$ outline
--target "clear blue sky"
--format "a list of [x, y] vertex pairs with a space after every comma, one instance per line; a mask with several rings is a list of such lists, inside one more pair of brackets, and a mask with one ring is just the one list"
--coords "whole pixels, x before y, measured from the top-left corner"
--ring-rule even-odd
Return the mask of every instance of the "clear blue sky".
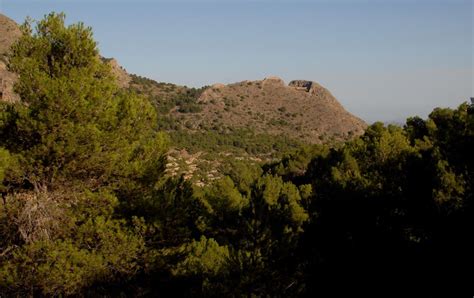
[[38, 19], [50, 11], [65, 11], [69, 22], [82, 21], [93, 28], [103, 56], [116, 58], [128, 71], [162, 81], [191, 86], [201, 86], [218, 82], [227, 83], [244, 80], [261, 79], [270, 75], [280, 76], [286, 81], [297, 79], [315, 80], [327, 87], [348, 110], [369, 122], [377, 120], [396, 121], [411, 115], [426, 116], [435, 106], [454, 107], [474, 95], [473, 63], [474, 55], [473, 39], [473, 0], [419, 1], [415, 0], [329, 1], [268, 0], [174, 1], [118, 1], [106, 0], [84, 1], [75, 0], [47, 1], [0, 0], [0, 11], [20, 23], [28, 16]]

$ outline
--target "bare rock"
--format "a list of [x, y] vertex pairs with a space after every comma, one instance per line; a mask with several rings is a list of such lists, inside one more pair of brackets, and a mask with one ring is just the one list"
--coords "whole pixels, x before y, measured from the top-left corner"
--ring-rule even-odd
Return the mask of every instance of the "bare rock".
[[305, 91], [310, 93], [313, 94], [317, 93], [318, 89], [324, 88], [322, 86], [317, 83], [312, 81], [302, 80], [294, 80], [290, 82], [288, 86], [294, 88], [298, 90]]

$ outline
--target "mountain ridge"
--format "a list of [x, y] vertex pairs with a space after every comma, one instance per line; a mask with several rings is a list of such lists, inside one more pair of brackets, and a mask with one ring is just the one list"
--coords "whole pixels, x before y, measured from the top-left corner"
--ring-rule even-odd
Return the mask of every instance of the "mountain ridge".
[[[343, 141], [363, 133], [367, 123], [348, 112], [328, 90], [316, 82], [305, 80], [294, 80], [286, 84], [281, 78], [274, 76], [255, 81], [244, 81], [228, 84], [216, 84], [199, 88], [191, 88], [168, 83], [162, 83], [130, 74], [122, 67], [116, 59], [101, 57], [103, 62], [109, 64], [120, 88], [132, 89], [150, 98], [155, 104], [162, 117], [168, 122], [168, 127], [162, 127], [166, 130], [185, 130], [191, 133], [210, 130], [222, 133], [238, 130], [251, 130], [258, 134], [285, 135], [306, 143], [325, 143], [329, 141]], [[8, 49], [22, 35], [19, 27], [12, 19], [0, 14], [0, 93], [0, 100], [12, 102], [19, 100], [13, 89], [17, 76], [6, 68]]]
[[225, 85], [218, 83], [204, 89], [196, 101], [201, 106], [202, 112], [189, 113], [184, 116], [177, 108], [170, 113], [177, 117], [184, 117], [188, 124], [192, 121], [192, 128], [200, 128], [218, 125], [224, 127], [253, 128], [260, 132], [266, 132], [272, 134], [292, 134], [297, 138], [309, 143], [322, 143], [324, 138], [334, 137], [341, 140], [362, 134], [366, 126], [365, 122], [346, 111], [336, 98], [325, 88], [316, 82], [303, 80], [293, 80], [288, 85], [280, 78], [273, 75], [262, 80], [252, 81], [244, 81]]

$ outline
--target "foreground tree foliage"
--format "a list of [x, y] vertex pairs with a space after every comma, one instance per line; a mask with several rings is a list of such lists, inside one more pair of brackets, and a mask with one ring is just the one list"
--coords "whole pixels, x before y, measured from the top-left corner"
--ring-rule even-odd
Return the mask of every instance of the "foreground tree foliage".
[[463, 103], [458, 109], [435, 109], [427, 120], [411, 117], [403, 128], [375, 123], [360, 137], [339, 146], [306, 146], [276, 162], [262, 166], [236, 161], [228, 165], [226, 176], [204, 187], [196, 187], [183, 178], [166, 177], [164, 170], [168, 139], [158, 129], [159, 122], [153, 105], [146, 99], [130, 91], [119, 89], [109, 67], [102, 63], [90, 29], [81, 24], [66, 26], [64, 14], [50, 14], [40, 21], [23, 24], [23, 36], [13, 47], [8, 67], [21, 76], [16, 87], [22, 103], [0, 103], [0, 296], [278, 296], [308, 296], [321, 293], [334, 283], [333, 293], [351, 282], [393, 284], [400, 287], [410, 284], [423, 285], [420, 277], [447, 284], [455, 278], [458, 285], [468, 281], [468, 275], [461, 275], [472, 264], [474, 148], [474, 106]]
[[166, 137], [155, 130], [156, 115], [153, 106], [145, 99], [118, 89], [109, 67], [101, 62], [91, 30], [80, 24], [65, 26], [64, 15], [50, 14], [34, 25], [28, 22], [22, 26], [23, 35], [13, 47], [8, 67], [19, 74], [19, 81], [15, 87], [22, 99], [21, 103], [11, 104], [2, 103], [0, 109], [0, 172], [3, 203], [0, 209], [0, 239], [2, 247], [0, 277], [1, 293], [20, 295], [49, 295], [76, 294], [96, 284], [127, 280], [139, 270], [138, 257], [143, 251], [144, 241], [139, 234], [134, 233], [134, 227], [113, 214], [121, 195], [153, 186], [162, 176], [164, 154], [167, 142]]

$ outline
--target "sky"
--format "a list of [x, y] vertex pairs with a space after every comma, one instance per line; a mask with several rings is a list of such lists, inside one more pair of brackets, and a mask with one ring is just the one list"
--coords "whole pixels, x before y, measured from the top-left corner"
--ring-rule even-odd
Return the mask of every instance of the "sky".
[[330, 90], [346, 109], [370, 123], [375, 121], [398, 122], [415, 115], [425, 117], [436, 107], [455, 107], [474, 96], [473, 62], [474, 58], [474, 0], [312, 0], [176, 0], [172, 1], [76, 0], [0, 0], [0, 12], [20, 23], [28, 16], [38, 20], [51, 11], [66, 13], [68, 23], [82, 22], [92, 27], [102, 55], [116, 58], [127, 71], [160, 81], [196, 87], [218, 83], [229, 83], [247, 80], [258, 80], [270, 76], [279, 76], [287, 82], [297, 79], [316, 81]]

